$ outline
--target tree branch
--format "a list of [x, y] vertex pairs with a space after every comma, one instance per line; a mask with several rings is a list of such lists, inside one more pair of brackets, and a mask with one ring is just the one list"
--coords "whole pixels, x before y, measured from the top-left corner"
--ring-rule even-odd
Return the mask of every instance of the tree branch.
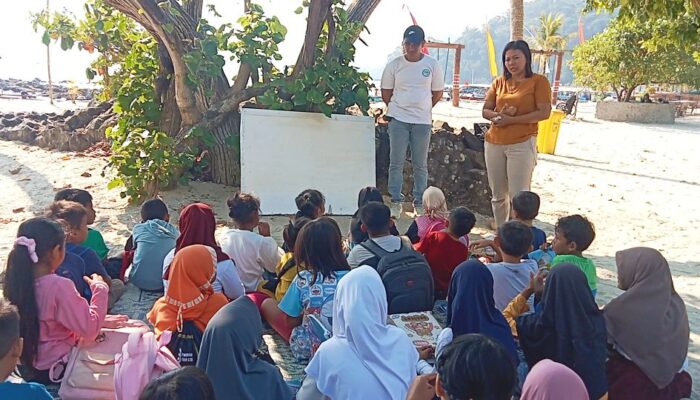
[[327, 15], [330, 14], [330, 8], [333, 0], [311, 0], [307, 21], [305, 39], [292, 73], [292, 76], [298, 76], [309, 67], [313, 65], [316, 47], [323, 27], [327, 19]]

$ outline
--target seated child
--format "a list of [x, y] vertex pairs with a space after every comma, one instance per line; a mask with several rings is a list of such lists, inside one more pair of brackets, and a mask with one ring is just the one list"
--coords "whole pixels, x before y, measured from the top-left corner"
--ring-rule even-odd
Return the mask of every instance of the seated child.
[[315, 219], [324, 215], [326, 211], [325, 206], [325, 196], [320, 191], [313, 189], [306, 189], [295, 198], [295, 203], [298, 209], [295, 217], [305, 217], [311, 219]]
[[284, 297], [294, 279], [298, 274], [299, 270], [304, 269], [303, 265], [297, 266], [294, 254], [294, 250], [299, 232], [311, 219], [304, 217], [296, 217], [291, 219], [283, 231], [283, 235], [285, 248], [289, 249], [282, 257], [279, 263], [275, 269], [276, 273], [276, 279], [264, 283], [260, 289], [265, 290], [274, 294], [274, 298], [279, 301]]
[[174, 248], [178, 234], [178, 229], [168, 222], [170, 218], [166, 204], [161, 199], [152, 199], [143, 203], [140, 211], [142, 222], [134, 226], [132, 235], [134, 247], [133, 263], [129, 275], [129, 281], [141, 290], [150, 291], [163, 291], [162, 269], [163, 261], [168, 252]]
[[586, 217], [579, 215], [572, 215], [559, 219], [555, 226], [555, 235], [552, 244], [552, 249], [556, 255], [551, 263], [552, 267], [564, 263], [570, 263], [575, 265], [583, 271], [586, 276], [589, 286], [595, 298], [597, 291], [597, 281], [596, 268], [592, 260], [584, 257], [581, 253], [588, 249], [595, 238], [595, 230], [593, 225]]
[[436, 297], [442, 300], [446, 297], [452, 273], [457, 266], [469, 257], [468, 247], [460, 239], [469, 233], [474, 226], [476, 221], [475, 215], [465, 207], [457, 207], [451, 211], [447, 225], [447, 229], [443, 231], [434, 231], [425, 236], [415, 247], [417, 251], [425, 255], [427, 261], [432, 271], [436, 292]]
[[513, 298], [519, 294], [523, 289], [529, 286], [530, 280], [530, 273], [536, 273], [538, 269], [537, 261], [522, 258], [532, 249], [532, 232], [529, 227], [521, 222], [512, 220], [502, 224], [495, 239], [495, 246], [501, 257], [502, 262], [486, 264], [492, 274], [494, 281], [494, 298], [496, 307], [502, 312]]
[[149, 382], [140, 395], [139, 400], [189, 400], [193, 399], [204, 400], [215, 400], [215, 395], [211, 380], [202, 369], [192, 366], [186, 366], [166, 373], [156, 378]]
[[0, 298], [0, 398], [7, 399], [46, 400], [52, 400], [52, 396], [48, 393], [43, 385], [36, 383], [14, 383], [6, 380], [15, 369], [18, 363], [23, 350], [23, 340], [20, 334], [20, 317], [16, 307], [10, 304], [7, 300]]
[[[229, 300], [233, 300], [245, 294], [245, 291], [235, 264], [231, 257], [224, 252], [215, 240], [216, 220], [212, 208], [207, 204], [196, 202], [187, 206], [181, 211], [178, 223], [181, 231], [174, 248], [167, 254], [162, 262], [163, 266], [162, 276], [167, 277], [170, 265], [176, 254], [186, 247], [196, 244], [206, 245], [216, 253], [216, 280], [211, 284], [215, 292], [224, 294]], [[167, 278], [163, 282], [166, 289], [168, 285]]]
[[479, 334], [466, 334], [457, 338], [444, 349], [436, 364], [437, 376], [427, 375], [416, 378], [410, 390], [406, 400], [431, 400], [436, 396], [442, 400], [455, 399], [475, 399], [510, 400], [517, 383], [516, 371], [511, 361], [508, 353], [502, 345], [489, 337]]
[[[87, 224], [90, 225], [94, 224], [96, 215], [93, 205], [93, 199], [89, 192], [85, 190], [72, 188], [68, 188], [58, 191], [54, 197], [54, 201], [59, 201], [63, 200], [76, 202], [82, 205], [87, 210], [88, 216]], [[88, 233], [86, 238], [82, 245], [95, 251], [101, 261], [106, 260], [109, 252], [109, 250], [100, 232], [92, 228], [88, 228]]]
[[83, 280], [83, 276], [91, 276], [94, 272], [102, 277], [110, 287], [111, 280], [95, 252], [91, 249], [80, 245], [84, 240], [87, 233], [87, 223], [89, 216], [88, 212], [80, 203], [69, 201], [56, 201], [50, 206], [46, 216], [63, 224], [66, 234], [66, 257], [59, 267], [57, 273], [72, 280], [78, 291], [86, 300], [90, 300], [91, 294], [88, 287]]
[[319, 343], [314, 342], [310, 334], [311, 329], [309, 317], [312, 315], [327, 326], [331, 327], [333, 312], [333, 299], [338, 282], [350, 269], [343, 253], [342, 236], [336, 221], [327, 217], [321, 217], [306, 224], [301, 230], [295, 246], [295, 256], [298, 265], [303, 265], [307, 268], [299, 272], [279, 304], [274, 299], [268, 298], [261, 303], [261, 313], [264, 318], [281, 336], [289, 341], [292, 353], [299, 360], [310, 358], [314, 349]]
[[3, 289], [4, 296], [19, 309], [21, 330], [24, 344], [19, 369], [20, 374], [25, 380], [38, 382], [46, 384], [50, 383], [49, 368], [68, 354], [80, 339], [93, 340], [99, 333], [106, 314], [109, 288], [101, 276], [96, 273], [83, 277], [93, 293], [89, 303], [79, 295], [71, 281], [54, 273], [62, 261], [65, 251], [65, 235], [61, 224], [46, 218], [31, 218], [20, 225], [14, 245], [8, 257], [7, 269]]
[[[256, 291], [265, 271], [274, 273], [275, 269], [284, 253], [278, 246], [274, 239], [270, 237], [270, 229], [269, 224], [260, 221], [260, 200], [251, 194], [237, 192], [227, 202], [229, 209], [229, 215], [233, 221], [235, 228], [228, 230], [220, 237], [221, 249], [234, 260], [241, 280], [246, 292]], [[259, 233], [252, 232], [256, 227]]]
[[430, 186], [424, 191], [422, 201], [424, 214], [417, 217], [408, 229], [405, 234], [414, 244], [419, 242], [428, 233], [434, 231], [440, 231], [445, 228], [447, 221], [448, 215], [446, 199], [442, 190], [434, 186]]
[[[541, 253], [545, 250], [540, 250], [546, 242], [546, 233], [533, 225], [533, 221], [538, 214], [540, 205], [540, 199], [538, 195], [529, 191], [520, 191], [515, 195], [511, 201], [511, 213], [510, 211], [511, 220], [515, 220], [521, 222], [529, 227], [532, 232], [532, 242], [533, 250], [538, 253], [532, 255], [538, 260], [542, 258]], [[480, 248], [490, 247], [495, 248], [495, 244], [493, 240], [485, 239], [474, 241], [470, 249], [473, 251]], [[496, 254], [490, 261], [495, 262], [501, 262], [500, 255]], [[531, 258], [528, 254], [523, 258]]]
[[519, 191], [511, 200], [512, 207], [511, 212], [511, 219], [519, 221], [530, 227], [533, 235], [532, 245], [534, 250], [540, 249], [546, 241], [546, 235], [544, 231], [534, 226], [533, 223], [539, 212], [540, 204], [540, 197], [535, 193], [528, 191]]
[[[369, 202], [360, 209], [359, 213], [362, 224], [360, 228], [368, 234], [369, 239], [388, 252], [394, 252], [400, 249], [402, 245], [402, 241], [400, 237], [391, 234], [391, 228], [394, 223], [391, 217], [391, 210], [385, 204], [377, 202]], [[355, 268], [365, 264], [376, 268], [379, 262], [379, 258], [361, 244], [352, 249], [347, 257], [347, 261], [351, 268]]]
[[[359, 210], [366, 204], [370, 202], [376, 202], [383, 203], [383, 198], [380, 191], [375, 187], [368, 186], [360, 190], [358, 197], [358, 209], [352, 216], [350, 224], [350, 231], [348, 237], [349, 248], [351, 249], [358, 244], [363, 242], [369, 238], [368, 234], [361, 229], [361, 223], [359, 215]], [[399, 236], [399, 233], [395, 225], [392, 225], [391, 230], [391, 234], [395, 236]]]

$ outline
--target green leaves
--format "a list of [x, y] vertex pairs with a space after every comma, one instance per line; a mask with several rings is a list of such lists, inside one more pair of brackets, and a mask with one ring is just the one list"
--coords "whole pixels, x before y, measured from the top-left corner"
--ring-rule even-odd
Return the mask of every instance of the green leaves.
[[42, 43], [47, 46], [50, 44], [50, 40], [51, 40], [48, 30], [46, 31], [45, 31], [42, 37]]

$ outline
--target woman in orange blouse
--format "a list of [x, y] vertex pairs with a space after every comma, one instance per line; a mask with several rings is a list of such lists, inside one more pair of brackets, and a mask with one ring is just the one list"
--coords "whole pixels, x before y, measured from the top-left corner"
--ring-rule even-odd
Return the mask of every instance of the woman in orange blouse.
[[492, 191], [492, 207], [497, 227], [508, 220], [510, 211], [510, 200], [517, 192], [530, 189], [532, 173], [537, 160], [536, 141], [538, 122], [549, 118], [551, 110], [551, 87], [546, 77], [532, 72], [532, 54], [526, 41], [518, 40], [507, 43], [502, 55], [504, 75], [494, 80], [487, 94], [482, 113], [483, 117], [491, 121], [492, 125], [485, 138], [485, 155], [489, 184]]

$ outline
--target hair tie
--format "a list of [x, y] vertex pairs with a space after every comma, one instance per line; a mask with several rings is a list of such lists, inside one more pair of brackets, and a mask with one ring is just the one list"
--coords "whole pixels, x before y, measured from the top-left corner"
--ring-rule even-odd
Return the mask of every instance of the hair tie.
[[23, 246], [27, 248], [30, 258], [34, 263], [38, 263], [38, 257], [36, 253], [36, 242], [34, 239], [28, 238], [24, 236], [19, 236], [14, 242], [14, 246]]

